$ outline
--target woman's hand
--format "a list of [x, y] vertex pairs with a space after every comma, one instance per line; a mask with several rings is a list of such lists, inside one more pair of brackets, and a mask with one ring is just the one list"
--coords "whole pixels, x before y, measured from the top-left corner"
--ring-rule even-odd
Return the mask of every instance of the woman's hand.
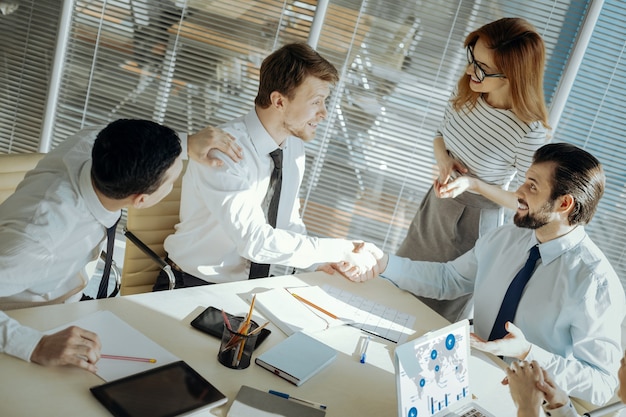
[[461, 176], [446, 184], [440, 182], [436, 179], [433, 185], [436, 196], [440, 198], [454, 198], [468, 190], [473, 190], [476, 185], [476, 179], [472, 177], [466, 176]]

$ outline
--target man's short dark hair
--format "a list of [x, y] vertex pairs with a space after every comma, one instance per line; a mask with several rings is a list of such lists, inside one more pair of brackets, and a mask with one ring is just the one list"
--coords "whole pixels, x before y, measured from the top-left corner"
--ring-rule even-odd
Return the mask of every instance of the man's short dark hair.
[[534, 153], [533, 163], [552, 162], [556, 164], [553, 174], [551, 199], [554, 200], [561, 196], [569, 194], [574, 198], [575, 206], [568, 218], [570, 225], [589, 223], [596, 211], [598, 203], [603, 194], [605, 185], [605, 177], [603, 169], [599, 161], [588, 152], [571, 144], [565, 143], [554, 143], [542, 146]]
[[167, 170], [171, 167], [182, 152], [180, 140], [175, 131], [169, 128], [147, 120], [120, 119], [111, 123], [98, 133], [92, 151], [92, 165], [91, 174], [95, 187], [107, 197], [115, 199], [123, 199], [134, 194], [150, 194], [157, 190], [163, 182]]

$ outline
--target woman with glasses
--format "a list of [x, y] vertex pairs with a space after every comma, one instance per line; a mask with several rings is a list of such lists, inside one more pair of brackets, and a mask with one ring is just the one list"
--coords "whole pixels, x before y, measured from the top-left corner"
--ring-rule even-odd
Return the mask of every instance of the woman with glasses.
[[[523, 181], [535, 150], [546, 143], [548, 126], [543, 90], [543, 77], [545, 61], [545, 47], [541, 37], [530, 23], [520, 18], [504, 18], [485, 25], [469, 34], [465, 40], [468, 64], [451, 99], [433, 143], [439, 174], [421, 204], [397, 255], [415, 260], [445, 262], [454, 259], [471, 249], [479, 236], [503, 223], [505, 209], [517, 210], [518, 204], [514, 191]], [[471, 314], [471, 293], [456, 300], [436, 300], [420, 297], [429, 306], [452, 322]]]

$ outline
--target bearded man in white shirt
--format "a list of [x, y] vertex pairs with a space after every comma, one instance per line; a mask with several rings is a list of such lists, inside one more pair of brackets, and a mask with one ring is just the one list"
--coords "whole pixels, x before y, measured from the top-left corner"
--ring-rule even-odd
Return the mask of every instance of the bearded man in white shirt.
[[[84, 270], [85, 266], [99, 256], [108, 231], [120, 218], [122, 208], [132, 206], [139, 208], [152, 206], [169, 193], [183, 166], [181, 140], [173, 130], [150, 121], [140, 120], [118, 120], [106, 126], [87, 128], [69, 138], [42, 159], [36, 167], [27, 174], [14, 193], [0, 207], [0, 315], [0, 351], [41, 365], [73, 365], [95, 372], [101, 346], [97, 334], [73, 326], [50, 335], [22, 325], [2, 312], [11, 309], [78, 301], [89, 279]], [[236, 160], [241, 159], [240, 148], [231, 138], [213, 134], [213, 128], [208, 128], [186, 138], [183, 145], [190, 145], [190, 156], [208, 165], [223, 164], [207, 154], [216, 147]]]
[[[617, 369], [621, 352], [621, 327], [625, 314], [625, 295], [618, 276], [600, 249], [591, 240], [583, 228], [593, 216], [604, 190], [605, 176], [599, 161], [589, 153], [570, 144], [556, 143], [543, 146], [536, 151], [525, 181], [516, 192], [519, 204], [514, 219], [515, 225], [505, 225], [478, 239], [474, 248], [456, 259], [447, 263], [422, 262], [385, 254], [378, 260], [377, 267], [353, 280], [361, 281], [373, 278], [379, 274], [400, 288], [435, 299], [451, 299], [473, 292], [475, 300], [473, 347], [514, 360], [534, 360], [554, 376], [556, 383], [571, 395], [601, 406], [611, 398], [617, 385]], [[502, 320], [501, 312], [511, 306], [508, 296], [515, 276], [522, 268], [534, 247], [538, 247], [540, 257], [528, 282], [518, 292], [521, 297], [507, 320]]]
[[[183, 177], [179, 223], [174, 234], [167, 237], [163, 246], [168, 254], [167, 260], [177, 278], [176, 288], [267, 277], [269, 264], [310, 269], [313, 265], [350, 260], [365, 269], [376, 263], [371, 253], [383, 254], [373, 244], [364, 244], [364, 250], [358, 254], [353, 253], [354, 248], [362, 243], [348, 240], [310, 237], [300, 216], [299, 189], [305, 170], [305, 142], [313, 140], [318, 124], [328, 116], [325, 101], [329, 97], [331, 86], [338, 81], [338, 73], [334, 66], [305, 43], [287, 44], [270, 55], [261, 64], [259, 88], [254, 107], [246, 114], [219, 127], [235, 138], [244, 151], [244, 159], [237, 164], [217, 154], [224, 162], [222, 167], [212, 168], [190, 162]], [[270, 219], [271, 196], [275, 193], [270, 186], [270, 178], [276, 164], [270, 154], [282, 150], [282, 179], [275, 225]], [[154, 290], [166, 289], [168, 284], [167, 276], [159, 274]], [[257, 268], [261, 263], [268, 268], [260, 272]]]

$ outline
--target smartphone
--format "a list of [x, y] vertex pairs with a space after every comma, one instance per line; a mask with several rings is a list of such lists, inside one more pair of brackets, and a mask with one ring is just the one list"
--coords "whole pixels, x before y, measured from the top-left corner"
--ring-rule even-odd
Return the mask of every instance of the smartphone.
[[[224, 325], [224, 320], [221, 313], [221, 309], [210, 306], [190, 322], [191, 326], [210, 335], [221, 339]], [[260, 332], [256, 340], [255, 349], [268, 337], [271, 332], [268, 328], [263, 328]], [[229, 318], [233, 317], [233, 315], [226, 313]]]

